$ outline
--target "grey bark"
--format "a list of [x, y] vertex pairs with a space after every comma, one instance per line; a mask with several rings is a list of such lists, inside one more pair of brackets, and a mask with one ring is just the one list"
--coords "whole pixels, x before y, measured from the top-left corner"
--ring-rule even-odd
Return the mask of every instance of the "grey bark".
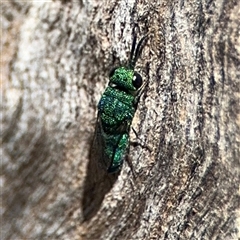
[[[12, 1], [1, 3], [2, 19], [2, 127], [2, 171], [1, 175], [2, 213], [1, 233], [3, 239], [207, 239], [238, 239], [239, 193], [239, 148], [240, 134], [239, 89], [240, 70], [239, 1], [118, 1], [63, 1], [24, 3]], [[137, 138], [131, 130], [130, 141], [140, 143], [130, 146], [129, 157], [137, 174], [136, 180], [126, 161], [119, 175], [108, 175], [94, 166], [94, 159], [89, 158], [96, 117], [96, 106], [108, 80], [108, 74], [112, 67], [127, 61], [132, 41], [134, 29], [138, 31], [138, 38], [149, 33], [149, 38], [136, 67], [147, 84], [141, 99], [132, 125], [137, 133]]]

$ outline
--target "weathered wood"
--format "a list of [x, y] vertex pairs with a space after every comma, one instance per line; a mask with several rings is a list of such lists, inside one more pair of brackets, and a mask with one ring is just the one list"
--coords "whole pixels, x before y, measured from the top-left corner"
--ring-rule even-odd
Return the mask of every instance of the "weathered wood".
[[[239, 110], [240, 48], [240, 5], [239, 1], [129, 1], [63, 1], [23, 3], [6, 2], [1, 4], [3, 20], [2, 74], [3, 112], [2, 131], [3, 146], [2, 157], [2, 239], [203, 239], [235, 239], [239, 238], [237, 212], [239, 205], [239, 170], [240, 114]], [[129, 155], [137, 175], [136, 181], [127, 163], [117, 176], [109, 176], [94, 165], [94, 160], [88, 161], [96, 117], [96, 105], [108, 81], [108, 73], [112, 67], [127, 61], [132, 41], [133, 29], [137, 29], [139, 38], [149, 32], [149, 39], [136, 68], [141, 74], [147, 85], [133, 122], [138, 138], [131, 131], [131, 140], [141, 144], [131, 145]]]

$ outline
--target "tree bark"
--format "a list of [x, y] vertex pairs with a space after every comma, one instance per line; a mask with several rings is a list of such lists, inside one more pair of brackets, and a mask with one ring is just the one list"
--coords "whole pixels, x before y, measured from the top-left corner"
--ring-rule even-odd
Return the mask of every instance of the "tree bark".
[[[1, 57], [2, 81], [2, 174], [1, 179], [2, 193], [2, 239], [192, 239], [238, 239], [239, 209], [239, 171], [240, 113], [239, 109], [240, 49], [240, 1], [224, 1], [95, 1], [17, 2], [13, 1], [1, 3], [3, 36]], [[136, 180], [126, 160], [118, 175], [110, 175], [97, 168], [90, 156], [97, 112], [96, 106], [107, 84], [109, 71], [116, 66], [127, 62], [135, 30], [139, 39], [148, 33], [148, 40], [136, 67], [146, 84], [132, 126], [138, 134], [130, 133], [131, 144], [128, 156], [136, 173]]]

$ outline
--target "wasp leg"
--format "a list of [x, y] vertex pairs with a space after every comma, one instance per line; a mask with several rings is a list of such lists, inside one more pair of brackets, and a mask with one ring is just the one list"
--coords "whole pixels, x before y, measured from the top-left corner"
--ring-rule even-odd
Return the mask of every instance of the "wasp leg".
[[132, 129], [136, 137], [139, 141], [130, 141], [130, 144], [135, 147], [140, 146], [144, 149], [146, 149], [150, 152], [152, 152], [152, 148], [148, 146], [145, 144], [141, 143], [142, 141], [139, 137], [135, 129], [132, 127]]
[[126, 157], [126, 161], [128, 164], [133, 175], [133, 178], [135, 182], [137, 178], [137, 174], [136, 171], [135, 171], [133, 166], [132, 161], [129, 156], [128, 154]]

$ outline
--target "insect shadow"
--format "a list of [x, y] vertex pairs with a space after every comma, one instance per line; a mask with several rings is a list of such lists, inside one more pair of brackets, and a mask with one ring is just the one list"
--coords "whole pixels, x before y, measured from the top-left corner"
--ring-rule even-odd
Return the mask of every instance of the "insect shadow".
[[87, 168], [87, 174], [85, 178], [83, 194], [82, 203], [83, 222], [85, 221], [89, 221], [91, 218], [95, 216], [99, 209], [103, 200], [105, 195], [110, 191], [117, 179], [119, 175], [120, 171], [115, 173], [109, 174], [105, 169], [101, 168], [95, 158], [96, 158], [95, 154], [92, 153], [94, 152], [90, 152], [89, 161]]

